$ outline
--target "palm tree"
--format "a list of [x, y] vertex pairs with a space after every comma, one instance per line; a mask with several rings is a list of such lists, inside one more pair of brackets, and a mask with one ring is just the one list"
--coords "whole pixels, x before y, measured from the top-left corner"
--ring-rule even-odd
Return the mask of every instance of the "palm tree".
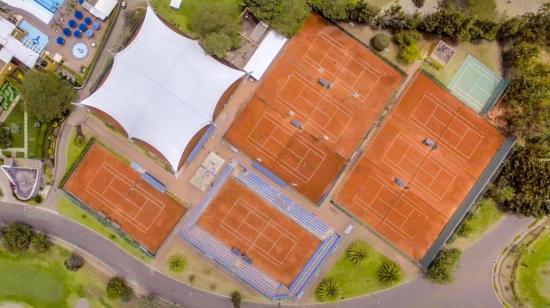
[[379, 268], [377, 273], [379, 281], [386, 284], [391, 285], [393, 285], [398, 282], [401, 278], [401, 269], [399, 265], [391, 261], [384, 261]]
[[351, 244], [346, 251], [346, 255], [349, 260], [358, 266], [363, 266], [366, 262], [368, 258], [369, 254], [369, 247], [364, 241], [358, 240]]
[[322, 280], [315, 291], [317, 299], [324, 302], [335, 301], [341, 297], [343, 289], [337, 280], [331, 277], [329, 277]]

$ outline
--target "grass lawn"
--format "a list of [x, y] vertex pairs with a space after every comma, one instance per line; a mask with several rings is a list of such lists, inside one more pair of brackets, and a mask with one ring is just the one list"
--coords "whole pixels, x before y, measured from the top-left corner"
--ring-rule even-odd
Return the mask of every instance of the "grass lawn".
[[483, 1], [475, 0], [469, 0], [470, 5], [469, 9], [473, 17], [483, 20], [495, 21], [497, 16], [495, 0], [481, 0]]
[[153, 258], [143, 252], [143, 251], [120, 235], [111, 228], [102, 223], [94, 216], [87, 211], [76, 205], [66, 197], [62, 196], [57, 200], [57, 209], [60, 214], [75, 221], [92, 229], [107, 238], [133, 256], [145, 263], [152, 262]]
[[87, 263], [78, 272], [71, 272], [65, 269], [63, 262], [71, 253], [67, 250], [59, 246], [55, 246], [45, 254], [37, 254], [30, 251], [13, 255], [4, 250], [0, 250], [0, 294], [0, 302], [19, 302], [30, 306], [43, 308], [53, 307], [57, 308], [68, 307], [73, 307], [79, 298], [87, 298], [92, 307], [119, 307], [121, 303], [111, 301], [105, 297], [105, 288], [107, 277], [101, 272]]
[[[375, 291], [391, 287], [380, 282], [377, 277], [377, 273], [379, 266], [388, 259], [373, 248], [369, 246], [369, 254], [367, 262], [362, 266], [358, 266], [351, 262], [346, 256], [344, 252], [327, 274], [326, 277], [332, 277], [338, 280], [343, 289], [342, 295], [344, 299], [355, 297], [371, 293]], [[405, 281], [407, 277], [402, 277], [401, 282]], [[403, 270], [401, 275], [404, 275]]]
[[48, 124], [41, 123], [40, 127], [34, 127], [34, 122], [38, 120], [29, 117], [28, 122], [28, 152], [27, 154], [29, 158], [43, 158], [43, 145], [45, 141], [46, 135], [48, 128]]
[[456, 46], [451, 46], [456, 50], [455, 54], [446, 67], [440, 70], [435, 69], [434, 67], [425, 61], [421, 68], [434, 77], [444, 85], [448, 85], [455, 74], [468, 54], [470, 54], [492, 70], [499, 76], [503, 75], [502, 69], [500, 63], [500, 49], [497, 42], [481, 41], [483, 42], [475, 44], [473, 43], [462, 43]]
[[550, 307], [550, 231], [547, 230], [541, 234], [539, 238], [533, 243], [530, 246], [521, 258], [516, 274], [516, 285], [517, 283], [520, 298], [530, 303], [532, 307]]
[[11, 128], [13, 124], [20, 126], [19, 133], [12, 133], [12, 148], [24, 148], [24, 115], [25, 107], [23, 102], [20, 100], [15, 106], [11, 112], [6, 119], [4, 123], [7, 128]]
[[189, 19], [194, 13], [199, 2], [225, 2], [234, 5], [234, 12], [228, 12], [228, 14], [232, 14], [239, 15], [241, 11], [240, 4], [241, 1], [237, 0], [184, 0], [179, 10], [175, 10], [169, 6], [170, 1], [162, 0], [150, 0], [151, 5], [157, 13], [164, 19], [181, 31], [192, 37], [196, 37], [196, 34], [191, 31], [189, 27]]
[[457, 231], [456, 236], [450, 244], [453, 247], [463, 250], [470, 246], [482, 237], [484, 233], [497, 223], [503, 216], [503, 212], [499, 209], [497, 204], [491, 199], [482, 199], [477, 207], [465, 221], [463, 226]]
[[74, 141], [76, 134], [76, 130], [73, 129], [69, 138], [66, 157], [67, 157], [66, 162], [66, 168], [69, 169], [74, 163], [82, 154], [86, 147], [87, 142], [84, 142], [82, 146], [77, 145]]

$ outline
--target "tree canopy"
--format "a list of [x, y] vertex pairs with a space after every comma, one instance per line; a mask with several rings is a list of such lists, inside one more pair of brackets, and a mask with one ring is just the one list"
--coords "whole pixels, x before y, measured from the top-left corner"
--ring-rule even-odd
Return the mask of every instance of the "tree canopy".
[[190, 20], [190, 28], [198, 34], [201, 45], [205, 48], [206, 52], [217, 57], [224, 57], [227, 52], [240, 46], [242, 42], [240, 34], [241, 26], [239, 16], [239, 8], [233, 3], [225, 1], [215, 2], [207, 1], [200, 2]]
[[503, 206], [511, 211], [525, 215], [540, 217], [546, 215], [550, 215], [550, 138], [542, 139], [528, 140], [525, 145], [516, 147], [515, 151], [510, 160], [506, 163], [502, 172], [496, 182], [496, 190], [493, 194], [507, 196], [504, 198], [499, 198]]
[[2, 242], [4, 246], [8, 251], [12, 253], [16, 253], [27, 250], [30, 246], [34, 233], [31, 228], [27, 225], [19, 223], [12, 223], [2, 228], [1, 233], [3, 238]]
[[251, 10], [255, 17], [269, 24], [274, 29], [288, 37], [293, 36], [300, 29], [310, 12], [310, 7], [307, 5], [306, 0], [281, 0], [277, 1], [267, 0], [245, 0], [245, 5]]
[[7, 127], [3, 126], [0, 126], [0, 148], [6, 148], [12, 145], [12, 136], [10, 131]]
[[106, 289], [107, 297], [113, 299], [120, 299], [124, 302], [128, 302], [134, 295], [133, 290], [128, 286], [123, 278], [119, 277], [114, 277], [109, 280]]
[[49, 122], [57, 118], [59, 118], [71, 109], [71, 104], [75, 101], [78, 96], [74, 88], [54, 74], [32, 70], [25, 74], [22, 86], [22, 97], [27, 106], [27, 110], [30, 116], [35, 118], [42, 122]]

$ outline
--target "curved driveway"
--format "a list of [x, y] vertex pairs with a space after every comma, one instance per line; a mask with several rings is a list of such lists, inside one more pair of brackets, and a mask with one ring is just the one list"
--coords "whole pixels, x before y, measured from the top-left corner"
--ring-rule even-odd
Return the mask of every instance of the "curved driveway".
[[[529, 225], [532, 219], [522, 219], [512, 216], [507, 216], [497, 226], [475, 245], [464, 252], [461, 266], [457, 272], [456, 280], [453, 284], [442, 286], [434, 285], [422, 277], [393, 289], [373, 295], [329, 305], [311, 305], [327, 307], [469, 307], [501, 307], [494, 293], [491, 279], [493, 264], [502, 250], [515, 236]], [[51, 211], [36, 207], [23, 206], [0, 201], [0, 222], [6, 223], [16, 221], [26, 223], [54, 237], [60, 238], [93, 255], [120, 275], [138, 284], [142, 288], [186, 307], [219, 308], [231, 306], [229, 299], [191, 288], [159, 273], [129, 255], [107, 239], [87, 228]], [[260, 304], [247, 304], [246, 307], [266, 307]]]

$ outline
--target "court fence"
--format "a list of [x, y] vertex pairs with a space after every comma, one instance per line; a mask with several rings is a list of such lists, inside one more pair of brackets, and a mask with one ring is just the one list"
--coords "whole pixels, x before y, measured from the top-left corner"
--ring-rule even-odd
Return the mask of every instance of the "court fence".
[[118, 228], [116, 228], [112, 221], [106, 216], [99, 213], [93, 209], [89, 207], [75, 196], [68, 191], [63, 189], [64, 195], [70, 200], [72, 204], [84, 210], [91, 215], [99, 222], [104, 226], [117, 235], [127, 243], [136, 248], [142, 251], [144, 255], [150, 258], [154, 258], [155, 253], [142, 246], [140, 243]]

